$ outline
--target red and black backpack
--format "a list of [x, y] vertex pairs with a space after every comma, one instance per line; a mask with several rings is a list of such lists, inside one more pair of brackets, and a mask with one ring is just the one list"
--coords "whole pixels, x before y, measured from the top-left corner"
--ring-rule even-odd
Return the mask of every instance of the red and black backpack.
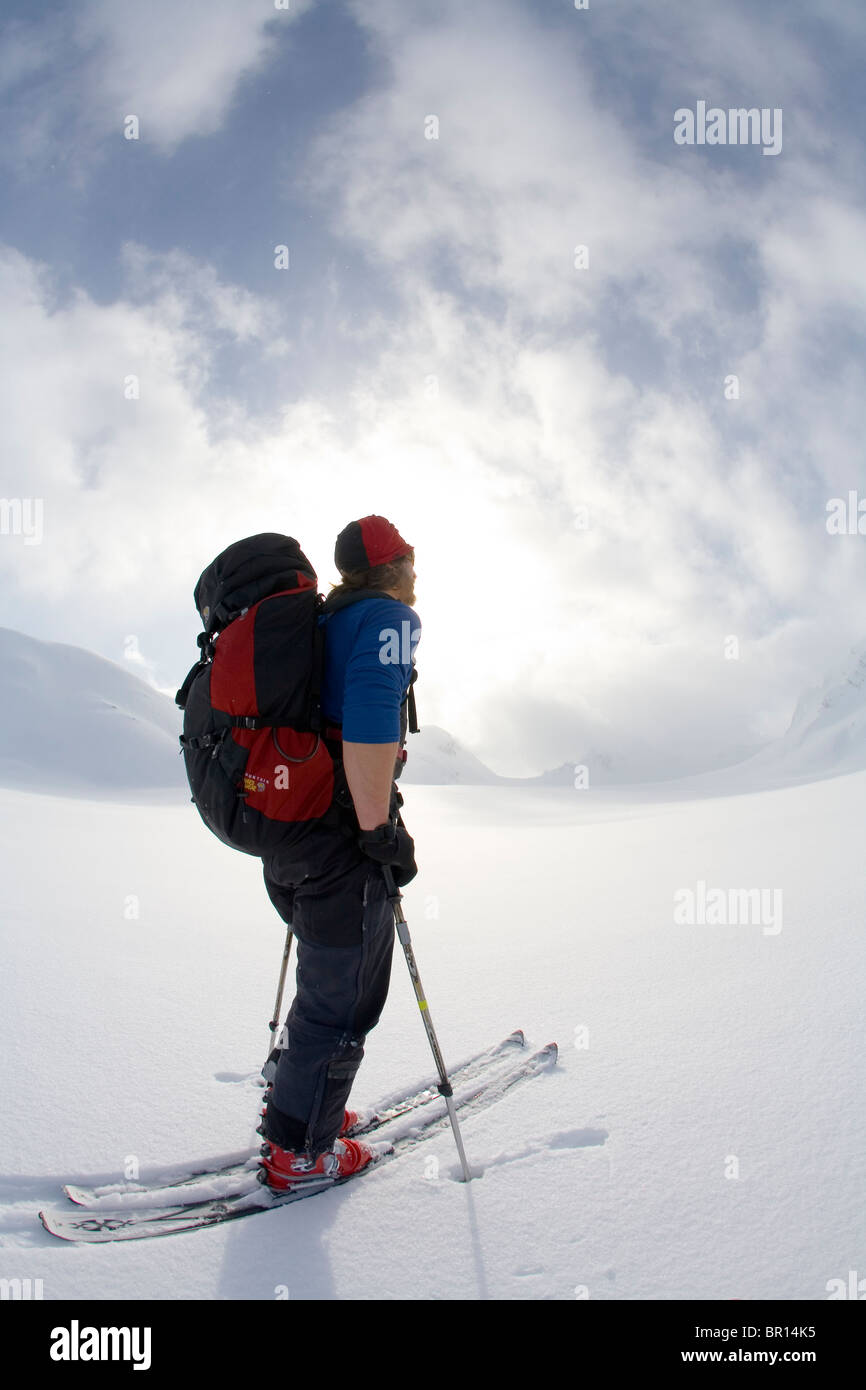
[[[317, 574], [294, 538], [264, 532], [229, 546], [201, 573], [193, 597], [205, 629], [197, 638], [201, 656], [177, 693], [176, 702], [184, 711], [184, 729], [180, 740], [193, 801], [206, 825], [226, 844], [252, 855], [268, 854], [305, 836], [313, 824], [330, 825], [357, 835], [357, 821], [343, 770], [340, 727], [324, 720], [320, 706], [325, 636], [318, 616], [366, 597], [383, 597], [381, 591], [369, 589], [326, 599], [317, 592]], [[401, 709], [401, 750], [395, 775], [401, 772], [406, 730], [418, 731], [412, 684]]]

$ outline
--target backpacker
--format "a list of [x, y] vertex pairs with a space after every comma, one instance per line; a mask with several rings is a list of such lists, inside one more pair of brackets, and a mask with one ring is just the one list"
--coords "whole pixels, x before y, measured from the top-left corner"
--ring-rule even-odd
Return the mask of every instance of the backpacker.
[[[184, 711], [184, 730], [180, 740], [193, 801], [206, 825], [226, 844], [252, 855], [265, 855], [304, 837], [313, 824], [331, 825], [353, 835], [359, 830], [342, 764], [340, 727], [325, 722], [319, 705], [324, 661], [324, 632], [317, 621], [321, 613], [367, 597], [382, 597], [381, 591], [367, 589], [326, 599], [317, 592], [317, 574], [294, 538], [264, 532], [229, 546], [201, 573], [193, 597], [205, 629], [197, 639], [201, 655], [177, 693], [176, 702]], [[417, 731], [412, 685], [401, 710], [400, 755], [395, 775], [401, 771], [407, 725]]]

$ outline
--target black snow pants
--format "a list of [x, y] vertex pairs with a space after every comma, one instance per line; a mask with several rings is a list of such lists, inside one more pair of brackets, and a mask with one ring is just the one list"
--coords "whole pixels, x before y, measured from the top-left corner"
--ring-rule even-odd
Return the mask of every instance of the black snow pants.
[[269, 896], [283, 920], [291, 926], [297, 945], [296, 995], [285, 1022], [274, 1081], [261, 1131], [264, 1137], [280, 1147], [316, 1157], [331, 1147], [341, 1127], [345, 1105], [363, 1057], [365, 1037], [378, 1021], [388, 993], [395, 927], [381, 866], [366, 858], [353, 840], [336, 828], [315, 828], [301, 844], [263, 859], [264, 880]]

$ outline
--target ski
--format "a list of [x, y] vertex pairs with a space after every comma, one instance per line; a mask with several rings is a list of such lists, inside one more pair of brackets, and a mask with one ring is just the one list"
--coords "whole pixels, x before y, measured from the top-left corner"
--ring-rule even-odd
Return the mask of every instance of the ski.
[[[274, 1192], [257, 1181], [257, 1166], [238, 1169], [230, 1176], [214, 1174], [202, 1180], [198, 1196], [188, 1192], [188, 1201], [162, 1206], [134, 1205], [136, 1197], [149, 1197], [150, 1193], [128, 1193], [126, 1202], [111, 1208], [106, 1198], [85, 1212], [39, 1211], [41, 1222], [48, 1233], [69, 1241], [95, 1243], [157, 1237], [209, 1227], [299, 1201], [352, 1180], [348, 1177], [317, 1180], [284, 1192]], [[553, 1042], [501, 1073], [467, 1083], [454, 1098], [461, 1117], [494, 1104], [516, 1085], [547, 1070], [557, 1061], [558, 1047]], [[430, 1137], [436, 1127], [448, 1127], [444, 1105], [427, 1107], [419, 1114], [408, 1113], [395, 1118], [399, 1128], [388, 1145], [382, 1144], [377, 1159], [354, 1177], [406, 1153]], [[207, 1192], [208, 1187], [224, 1187], [224, 1192]]]
[[[68, 1184], [62, 1190], [75, 1205], [90, 1206], [104, 1198], [124, 1198], [129, 1194], [147, 1192], [160, 1193], [198, 1183], [207, 1178], [227, 1177], [247, 1171], [251, 1158], [258, 1158], [256, 1149], [239, 1154], [231, 1154], [196, 1168], [173, 1173], [169, 1172], [142, 1182], [130, 1182], [91, 1187]], [[366, 1138], [394, 1120], [440, 1098], [436, 1082], [431, 1082], [415, 1090], [393, 1092], [382, 1099], [368, 1123], [351, 1130], [351, 1138]], [[525, 1047], [525, 1036], [519, 1028], [497, 1043], [473, 1054], [451, 1070], [449, 1077], [453, 1085], [468, 1081], [510, 1055], [514, 1051]]]

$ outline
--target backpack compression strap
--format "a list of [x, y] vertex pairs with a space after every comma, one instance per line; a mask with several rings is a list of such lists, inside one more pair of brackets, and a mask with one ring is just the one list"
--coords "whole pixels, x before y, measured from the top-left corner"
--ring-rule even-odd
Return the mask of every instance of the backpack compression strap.
[[212, 660], [214, 648], [210, 637], [207, 633], [203, 632], [197, 636], [197, 641], [200, 651], [200, 658], [189, 671], [181, 687], [176, 693], [175, 702], [181, 709], [185, 709], [186, 704], [190, 689], [196, 677]]

